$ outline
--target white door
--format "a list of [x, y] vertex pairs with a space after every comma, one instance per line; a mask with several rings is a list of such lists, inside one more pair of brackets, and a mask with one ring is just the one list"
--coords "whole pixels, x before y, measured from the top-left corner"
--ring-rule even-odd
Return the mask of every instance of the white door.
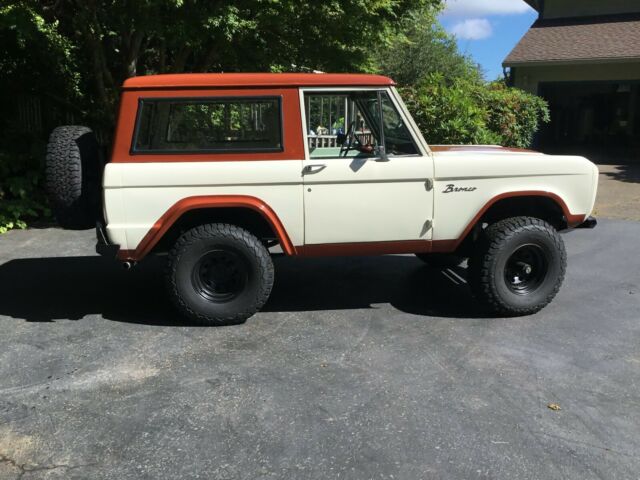
[[431, 240], [431, 224], [433, 213], [433, 160], [413, 136], [408, 128], [405, 114], [387, 90], [364, 89], [335, 91], [305, 90], [303, 96], [308, 150], [303, 168], [305, 228], [305, 245], [415, 240]]

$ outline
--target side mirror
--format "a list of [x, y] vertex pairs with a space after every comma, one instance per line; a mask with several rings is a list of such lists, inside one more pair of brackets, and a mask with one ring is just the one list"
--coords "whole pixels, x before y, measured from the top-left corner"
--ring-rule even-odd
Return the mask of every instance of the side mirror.
[[374, 152], [377, 157], [378, 157], [377, 161], [387, 162], [390, 160], [386, 152], [386, 150], [385, 146], [377, 146]]

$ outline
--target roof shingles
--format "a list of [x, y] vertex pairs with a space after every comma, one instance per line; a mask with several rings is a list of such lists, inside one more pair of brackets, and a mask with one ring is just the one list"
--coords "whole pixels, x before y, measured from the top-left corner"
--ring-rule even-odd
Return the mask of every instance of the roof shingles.
[[516, 66], [522, 64], [542, 62], [564, 62], [633, 59], [640, 59], [640, 18], [635, 15], [620, 17], [595, 17], [576, 19], [550, 20], [540, 20], [536, 22], [504, 61], [504, 66]]

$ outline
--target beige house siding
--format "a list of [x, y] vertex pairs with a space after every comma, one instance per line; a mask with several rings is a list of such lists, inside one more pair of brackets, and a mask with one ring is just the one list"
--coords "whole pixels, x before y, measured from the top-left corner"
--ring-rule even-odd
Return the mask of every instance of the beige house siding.
[[625, 13], [640, 13], [640, 0], [634, 0], [546, 0], [545, 4], [544, 19], [576, 17], [581, 16], [606, 15]]
[[620, 63], [594, 63], [578, 65], [524, 66], [515, 68], [515, 86], [537, 95], [540, 82], [600, 81], [640, 81], [640, 62], [626, 63]]

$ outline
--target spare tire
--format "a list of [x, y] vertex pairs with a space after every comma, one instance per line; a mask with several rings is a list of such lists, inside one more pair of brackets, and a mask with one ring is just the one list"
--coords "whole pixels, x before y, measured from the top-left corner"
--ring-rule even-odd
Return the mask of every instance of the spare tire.
[[50, 136], [46, 156], [46, 187], [55, 217], [63, 228], [70, 229], [86, 229], [94, 227], [100, 213], [100, 209], [102, 166], [100, 148], [95, 135], [89, 127], [79, 126], [61, 126], [54, 129]]

